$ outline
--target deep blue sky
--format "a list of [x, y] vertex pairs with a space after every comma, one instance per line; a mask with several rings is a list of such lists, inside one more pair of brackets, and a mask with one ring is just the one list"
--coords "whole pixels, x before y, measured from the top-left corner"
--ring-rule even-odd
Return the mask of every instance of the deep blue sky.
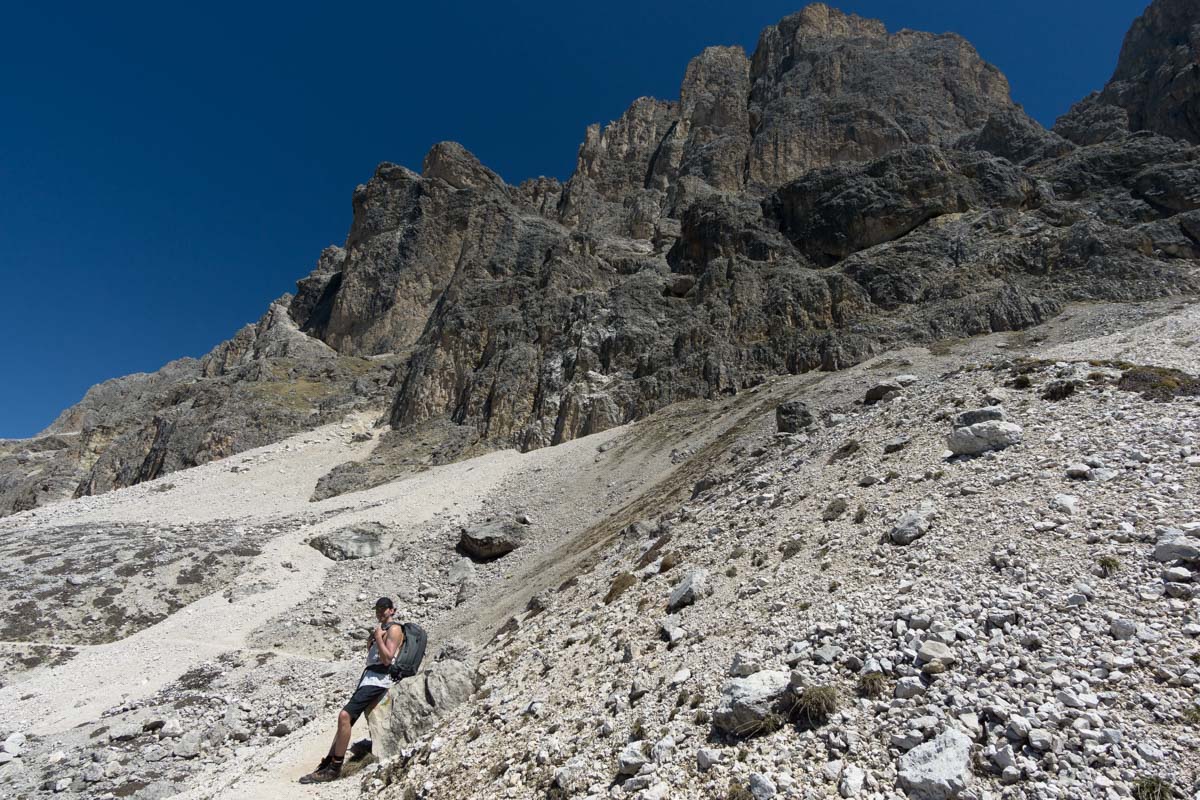
[[[251, 3], [9, 3], [0, 37], [0, 266], [5, 304], [0, 319], [0, 437], [30, 436], [98, 381], [132, 372], [153, 370], [175, 357], [200, 355], [250, 321], [310, 270], [323, 246], [345, 240], [352, 191], [384, 159], [417, 168], [431, 143], [457, 139], [510, 182], [541, 174], [568, 177], [586, 125], [612, 120], [640, 94], [674, 99], [688, 59], [709, 44], [742, 44], [750, 53], [762, 27], [803, 6], [804, 2], [767, 2], [611, 0], [576, 12], [560, 2], [425, 3], [404, 0], [383, 5], [294, 2], [272, 8]], [[1010, 77], [1014, 98], [1045, 125], [1110, 76], [1124, 33], [1147, 0], [1010, 1], [1002, 2], [846, 0], [840, 7], [903, 28], [959, 32]]]

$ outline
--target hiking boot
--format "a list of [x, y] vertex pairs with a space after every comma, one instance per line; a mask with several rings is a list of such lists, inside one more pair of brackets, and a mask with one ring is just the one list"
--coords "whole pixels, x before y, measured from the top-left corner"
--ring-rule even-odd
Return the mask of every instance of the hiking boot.
[[299, 783], [306, 784], [329, 782], [336, 780], [340, 777], [340, 767], [336, 766], [329, 764], [325, 764], [313, 772], [304, 776], [299, 779]]

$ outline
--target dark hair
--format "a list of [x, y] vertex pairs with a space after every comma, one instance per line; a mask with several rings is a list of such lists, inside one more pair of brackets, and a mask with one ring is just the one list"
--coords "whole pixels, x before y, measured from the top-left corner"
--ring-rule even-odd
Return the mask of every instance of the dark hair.
[[391, 598], [384, 596], [386, 597], [380, 597], [375, 603], [375, 610], [387, 610], [396, 608]]

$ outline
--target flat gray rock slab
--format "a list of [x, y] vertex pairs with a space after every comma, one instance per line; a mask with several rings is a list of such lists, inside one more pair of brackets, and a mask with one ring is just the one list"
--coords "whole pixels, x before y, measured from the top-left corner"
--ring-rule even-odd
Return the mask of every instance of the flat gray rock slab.
[[316, 536], [308, 543], [331, 560], [339, 561], [369, 558], [379, 554], [385, 549], [385, 541], [386, 527], [377, 523], [367, 523]]
[[971, 777], [969, 766], [970, 738], [956, 730], [949, 730], [933, 739], [914, 748], [900, 758], [898, 769], [899, 783], [911, 800], [949, 800], [956, 797], [968, 787]]

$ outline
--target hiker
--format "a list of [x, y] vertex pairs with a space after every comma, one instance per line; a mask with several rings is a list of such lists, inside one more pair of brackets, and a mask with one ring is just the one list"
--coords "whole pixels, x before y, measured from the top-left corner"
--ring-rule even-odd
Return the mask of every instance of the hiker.
[[393, 620], [396, 608], [389, 597], [380, 597], [375, 604], [375, 613], [379, 624], [371, 630], [366, 665], [353, 695], [339, 713], [337, 730], [328, 754], [322, 759], [316, 770], [302, 777], [300, 783], [316, 783], [336, 780], [340, 775], [345, 755], [350, 742], [352, 726], [362, 714], [375, 706], [393, 684], [393, 680], [389, 673], [393, 661], [404, 642], [404, 626]]

